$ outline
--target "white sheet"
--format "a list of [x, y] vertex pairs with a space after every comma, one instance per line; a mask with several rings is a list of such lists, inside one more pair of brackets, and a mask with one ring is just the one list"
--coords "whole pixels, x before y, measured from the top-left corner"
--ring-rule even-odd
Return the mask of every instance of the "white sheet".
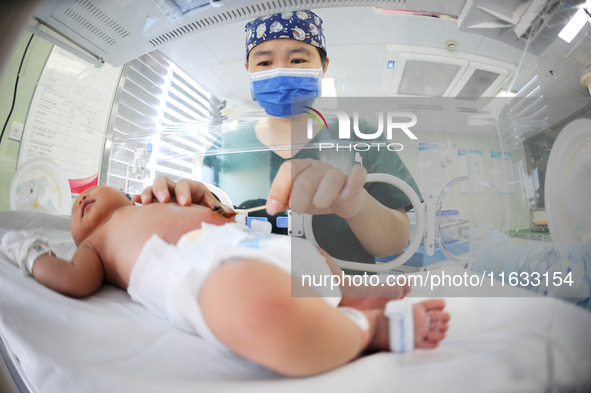
[[[559, 300], [527, 297], [511, 298], [447, 298], [452, 319], [448, 337], [436, 350], [401, 354], [381, 353], [365, 357], [337, 370], [314, 377], [294, 379], [284, 378], [246, 360], [217, 348], [201, 339], [178, 330], [151, 314], [141, 306], [132, 302], [124, 291], [108, 286], [86, 300], [76, 300], [60, 295], [21, 275], [19, 269], [5, 260], [0, 252], [0, 335], [32, 391], [44, 393], [93, 392], [191, 392], [200, 391], [231, 392], [320, 392], [334, 391], [351, 392], [367, 391], [458, 392], [492, 392], [591, 391], [591, 313]], [[23, 213], [0, 212], [0, 237], [7, 226], [13, 228], [53, 226], [67, 233], [67, 218], [36, 216]], [[413, 293], [426, 296], [430, 294], [418, 287]], [[52, 231], [58, 237], [64, 234]]]

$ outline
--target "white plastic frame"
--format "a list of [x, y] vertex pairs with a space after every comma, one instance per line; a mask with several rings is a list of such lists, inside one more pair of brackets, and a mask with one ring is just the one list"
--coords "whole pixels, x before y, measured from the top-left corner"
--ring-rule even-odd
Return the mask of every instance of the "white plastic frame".
[[[393, 270], [408, 261], [418, 248], [423, 238], [425, 227], [425, 214], [423, 206], [417, 193], [405, 182], [401, 179], [392, 175], [379, 173], [381, 174], [367, 174], [366, 183], [381, 182], [390, 184], [400, 189], [409, 199], [415, 211], [416, 223], [414, 235], [404, 252], [392, 260], [384, 263], [374, 264], [346, 261], [335, 258], [335, 262], [343, 269], [372, 272], [384, 272]], [[312, 226], [313, 215], [305, 214], [304, 217], [304, 236], [313, 243], [318, 245], [314, 236]]]

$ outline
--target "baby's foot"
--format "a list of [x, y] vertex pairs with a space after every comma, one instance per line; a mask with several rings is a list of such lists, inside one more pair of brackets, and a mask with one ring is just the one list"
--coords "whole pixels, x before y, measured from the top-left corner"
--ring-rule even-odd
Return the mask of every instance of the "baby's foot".
[[439, 342], [443, 339], [448, 328], [448, 323], [450, 319], [450, 314], [444, 311], [445, 303], [444, 299], [430, 299], [413, 305], [415, 340], [415, 348], [431, 349], [437, 347]]
[[[414, 348], [429, 349], [435, 348], [441, 340], [445, 338], [445, 334], [448, 328], [450, 317], [449, 313], [443, 311], [445, 304], [444, 299], [430, 299], [413, 305], [412, 312], [414, 331]], [[366, 353], [370, 353], [391, 350], [390, 336], [391, 332], [390, 325], [391, 322], [385, 314], [383, 309], [363, 310], [368, 319], [371, 327], [370, 339], [366, 349]]]

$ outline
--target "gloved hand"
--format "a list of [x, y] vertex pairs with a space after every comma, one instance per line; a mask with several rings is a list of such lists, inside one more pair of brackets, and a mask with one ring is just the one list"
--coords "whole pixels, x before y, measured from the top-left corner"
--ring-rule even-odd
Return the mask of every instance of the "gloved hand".
[[33, 266], [37, 258], [41, 255], [49, 253], [53, 255], [47, 239], [28, 231], [8, 231], [2, 238], [0, 248], [3, 252], [12, 262], [20, 267], [21, 271], [24, 275], [32, 275]]

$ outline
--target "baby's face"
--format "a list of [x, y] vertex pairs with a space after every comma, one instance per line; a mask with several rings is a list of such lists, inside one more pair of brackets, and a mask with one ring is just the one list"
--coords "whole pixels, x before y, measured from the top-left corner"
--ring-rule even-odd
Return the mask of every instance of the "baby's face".
[[122, 207], [134, 205], [122, 192], [107, 186], [98, 186], [86, 190], [78, 196], [73, 206], [71, 222], [71, 231], [74, 240], [78, 245], [99, 226], [109, 218], [114, 211]]

